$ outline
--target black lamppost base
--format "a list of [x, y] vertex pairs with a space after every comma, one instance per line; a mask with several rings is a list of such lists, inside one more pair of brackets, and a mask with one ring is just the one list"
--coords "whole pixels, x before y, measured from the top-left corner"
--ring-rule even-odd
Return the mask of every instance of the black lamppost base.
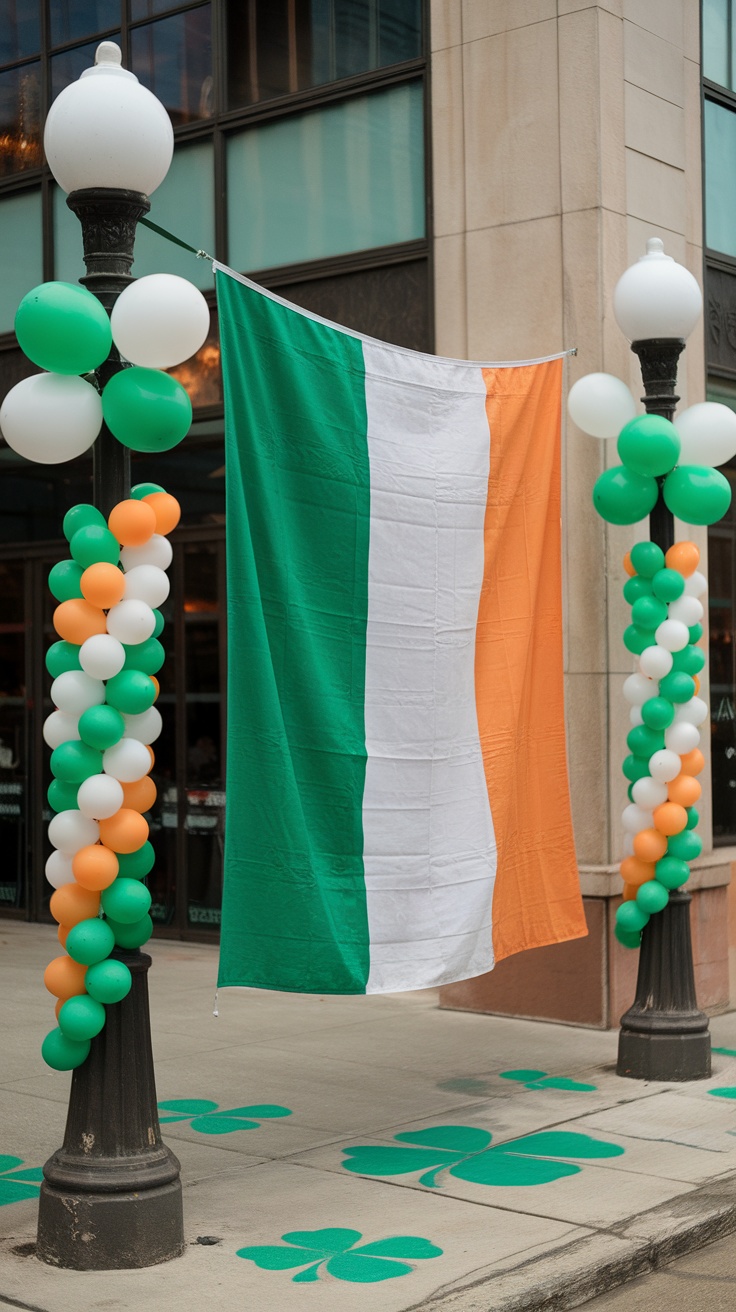
[[[144, 1268], [168, 1261], [181, 1255], [186, 1247], [182, 1237], [183, 1223], [181, 1186], [178, 1179], [166, 1185], [142, 1192], [111, 1193], [59, 1191], [44, 1181], [41, 1187], [40, 1204], [43, 1216], [43, 1227], [38, 1229], [37, 1257], [50, 1265], [68, 1269], [92, 1271]], [[178, 1170], [178, 1162], [173, 1158], [174, 1169]]]
[[668, 1035], [664, 1033], [637, 1033], [630, 1030], [621, 1032], [618, 1051], [617, 1074], [625, 1077], [650, 1081], [675, 1082], [685, 1082], [709, 1078], [711, 1071], [711, 1044], [710, 1035], [707, 1029], [701, 1033]]

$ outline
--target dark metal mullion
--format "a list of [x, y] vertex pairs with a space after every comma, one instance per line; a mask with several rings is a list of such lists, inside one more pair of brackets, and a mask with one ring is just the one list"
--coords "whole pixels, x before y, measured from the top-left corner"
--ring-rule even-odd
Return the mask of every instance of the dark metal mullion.
[[[128, 29], [133, 30], [169, 18], [200, 8], [204, 8], [207, 3], [213, 4], [212, 0], [185, 0], [169, 9], [153, 15], [148, 15], [141, 19], [127, 21], [127, 2], [125, 6], [125, 18]], [[215, 7], [218, 0], [214, 0]]]
[[185, 545], [177, 541], [174, 548], [173, 571], [175, 676], [175, 773], [177, 800], [175, 899], [175, 922], [181, 935], [188, 926], [188, 849], [186, 824], [187, 798], [186, 784], [187, 766], [186, 640], [184, 603], [185, 590], [184, 577]]
[[229, 111], [221, 116], [221, 126], [229, 131], [293, 114], [369, 92], [378, 91], [386, 87], [418, 79], [424, 75], [426, 64], [425, 59], [415, 59], [410, 61], [363, 73], [331, 83], [305, 89], [294, 94], [277, 97], [271, 100]]
[[81, 38], [77, 38], [54, 46], [49, 42], [48, 51], [48, 57], [66, 53], [93, 42], [100, 42], [114, 38], [120, 29], [120, 23], [112, 27]]

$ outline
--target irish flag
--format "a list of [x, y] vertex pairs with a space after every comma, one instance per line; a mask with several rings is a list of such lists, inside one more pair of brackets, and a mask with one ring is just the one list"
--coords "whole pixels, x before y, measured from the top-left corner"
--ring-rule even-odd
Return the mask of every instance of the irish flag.
[[321, 320], [216, 266], [226, 405], [229, 661], [225, 874], [219, 984], [304, 992], [355, 993], [418, 989], [478, 975], [509, 954], [585, 935], [569, 808], [562, 688], [560, 540], [560, 458], [561, 358], [503, 367], [453, 361], [390, 346]]

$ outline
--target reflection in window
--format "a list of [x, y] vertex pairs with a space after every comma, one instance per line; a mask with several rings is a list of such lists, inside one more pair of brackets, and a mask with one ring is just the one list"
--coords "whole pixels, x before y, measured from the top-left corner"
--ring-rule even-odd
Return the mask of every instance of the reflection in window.
[[41, 166], [42, 161], [40, 102], [40, 64], [35, 62], [0, 74], [0, 176], [5, 176]]
[[213, 116], [213, 98], [211, 19], [211, 5], [207, 5], [131, 30], [131, 68], [140, 81], [163, 103], [175, 125]]
[[702, 72], [704, 77], [723, 86], [733, 88], [732, 65], [731, 0], [702, 0]]
[[41, 190], [34, 190], [8, 196], [0, 199], [0, 248], [5, 254], [3, 262], [3, 275], [0, 279], [0, 332], [12, 331], [16, 310], [22, 297], [43, 280]]
[[212, 312], [212, 327], [205, 342], [196, 354], [187, 361], [169, 370], [171, 374], [179, 380], [186, 389], [195, 410], [207, 407], [221, 407], [223, 400], [220, 347], [218, 334], [216, 313]]
[[40, 7], [25, 0], [4, 0], [2, 8], [2, 20], [0, 24], [0, 65], [40, 53]]
[[120, 22], [120, 7], [119, 0], [50, 0], [50, 29], [52, 47], [74, 41], [81, 40], [103, 32], [107, 32]]
[[[66, 51], [52, 57], [50, 61], [51, 71], [51, 100], [53, 101], [67, 85], [77, 80], [84, 71], [94, 65], [96, 52], [99, 41], [95, 40], [70, 50]], [[120, 33], [114, 33], [108, 38], [119, 44], [120, 40]]]

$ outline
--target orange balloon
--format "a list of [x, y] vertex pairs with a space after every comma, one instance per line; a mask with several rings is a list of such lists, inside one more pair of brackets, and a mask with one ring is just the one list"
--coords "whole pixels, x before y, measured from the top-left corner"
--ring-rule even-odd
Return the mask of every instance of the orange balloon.
[[664, 857], [667, 849], [667, 841], [665, 836], [656, 829], [649, 828], [639, 831], [635, 836], [633, 842], [634, 853], [641, 861], [653, 863]]
[[60, 997], [55, 1004], [55, 1015], [58, 1021], [60, 1011], [66, 999]]
[[150, 675], [151, 680], [154, 686], [155, 692], [155, 696], [154, 700], [156, 700], [160, 693], [160, 684], [158, 679], [154, 676]]
[[62, 947], [66, 947], [66, 941], [69, 933], [69, 929], [60, 924], [57, 929], [57, 937]]
[[696, 804], [702, 793], [702, 787], [696, 778], [686, 773], [682, 773], [668, 784], [668, 795], [669, 801], [687, 808]]
[[56, 890], [50, 898], [49, 909], [54, 919], [63, 926], [68, 929], [85, 919], [96, 917], [99, 911], [100, 901], [99, 893], [88, 890], [76, 883], [69, 883]]
[[624, 886], [622, 896], [622, 900], [625, 901], [635, 900], [638, 890], [638, 886], [636, 885], [626, 883]]
[[43, 978], [45, 986], [50, 993], [60, 999], [65, 999], [85, 992], [85, 981], [86, 967], [72, 960], [67, 954], [53, 959], [46, 968]]
[[93, 844], [80, 848], [72, 859], [72, 869], [75, 879], [80, 886], [90, 891], [99, 892], [110, 886], [118, 874], [119, 862], [114, 852], [101, 844]]
[[150, 810], [154, 804], [157, 796], [157, 788], [151, 777], [147, 775], [132, 783], [123, 784], [124, 802], [125, 807], [141, 813]]
[[123, 807], [111, 817], [100, 821], [100, 837], [103, 843], [117, 853], [126, 854], [136, 851], [144, 844], [148, 837], [149, 829], [148, 823], [140, 813], [132, 809]]
[[705, 763], [705, 759], [702, 752], [699, 748], [695, 748], [690, 752], [681, 756], [682, 770], [683, 773], [694, 776], [700, 773], [704, 769]]
[[655, 872], [653, 863], [644, 862], [636, 857], [627, 857], [621, 862], [620, 869], [621, 876], [625, 884], [638, 886], [653, 878]]
[[674, 544], [666, 553], [665, 559], [667, 567], [678, 572], [687, 577], [693, 574], [697, 568], [700, 560], [699, 548], [692, 541], [683, 541]]
[[696, 674], [692, 676], [694, 681], [695, 689], [694, 687], [695, 695], [699, 694], [701, 685], [699, 676]]
[[672, 836], [680, 833], [686, 828], [688, 817], [684, 807], [672, 801], [668, 801], [659, 805], [653, 810], [654, 825], [663, 835]]
[[156, 517], [156, 532], [161, 535], [167, 535], [177, 526], [181, 515], [181, 507], [175, 497], [165, 492], [151, 493], [142, 499], [142, 503], [145, 503], [153, 509]]
[[635, 576], [636, 571], [631, 561], [630, 551], [626, 553], [623, 559], [623, 565], [626, 572], [631, 576]]
[[155, 755], [151, 746], [147, 744], [151, 762], [149, 769], [147, 773], [148, 773], [152, 770], [155, 763]]
[[118, 604], [122, 599], [125, 589], [125, 578], [123, 572], [115, 565], [105, 562], [98, 562], [88, 567], [82, 574], [80, 585], [85, 598], [91, 605], [103, 609], [108, 609]]
[[89, 637], [106, 633], [106, 619], [102, 610], [83, 598], [73, 598], [60, 603], [54, 611], [53, 625], [60, 638], [73, 644], [80, 645]]
[[145, 499], [130, 499], [118, 503], [111, 512], [108, 521], [109, 529], [123, 546], [137, 547], [145, 544], [157, 530], [157, 520], [154, 508], [146, 504]]

